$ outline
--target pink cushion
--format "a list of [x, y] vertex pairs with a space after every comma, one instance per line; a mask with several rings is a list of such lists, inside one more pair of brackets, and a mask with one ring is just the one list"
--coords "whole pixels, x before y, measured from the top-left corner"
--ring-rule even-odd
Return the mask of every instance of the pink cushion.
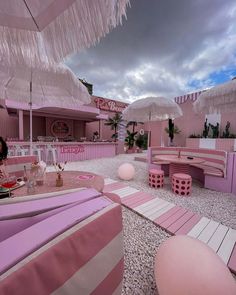
[[204, 174], [212, 175], [216, 176], [223, 177], [224, 175], [223, 171], [217, 168], [209, 166], [207, 166], [203, 164], [193, 164], [192, 166], [199, 168], [203, 170]]
[[5, 240], [0, 243], [0, 252], [2, 256], [0, 263], [0, 273], [5, 271], [12, 266], [37, 249], [50, 240], [70, 227], [105, 207], [112, 203], [103, 197], [99, 197], [94, 199], [78, 205], [76, 205], [63, 211], [49, 217], [27, 228], [20, 232]]
[[187, 174], [183, 173], [175, 173], [171, 176], [174, 177], [180, 180], [191, 180], [191, 176]]
[[149, 173], [157, 175], [161, 175], [165, 173], [164, 172], [163, 170], [151, 169], [150, 168]]

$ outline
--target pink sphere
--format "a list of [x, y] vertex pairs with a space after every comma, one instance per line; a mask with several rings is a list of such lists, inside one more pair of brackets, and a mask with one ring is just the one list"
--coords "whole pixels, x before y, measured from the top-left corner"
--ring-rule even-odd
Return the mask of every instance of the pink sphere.
[[187, 294], [196, 295], [218, 295], [223, 294], [232, 295], [236, 294], [236, 284], [228, 268], [217, 254], [208, 246], [199, 240], [186, 236], [175, 236], [170, 238], [160, 246], [155, 259], [155, 276], [158, 290], [160, 295], [183, 295]]
[[120, 166], [118, 169], [118, 176], [123, 180], [129, 180], [133, 179], [135, 172], [135, 170], [132, 164], [129, 163], [125, 163], [121, 165]]

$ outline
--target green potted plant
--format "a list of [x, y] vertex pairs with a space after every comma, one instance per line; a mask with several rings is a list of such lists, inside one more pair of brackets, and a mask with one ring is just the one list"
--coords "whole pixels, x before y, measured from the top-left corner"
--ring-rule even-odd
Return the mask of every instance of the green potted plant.
[[128, 150], [129, 152], [133, 152], [134, 151], [133, 147], [134, 148], [135, 141], [135, 137], [137, 134], [137, 132], [130, 132], [128, 129], [127, 131], [127, 135], [125, 139], [126, 145], [128, 146]]
[[135, 144], [137, 147], [137, 152], [142, 152], [142, 151], [145, 147], [145, 135], [143, 135], [139, 134], [136, 139]]

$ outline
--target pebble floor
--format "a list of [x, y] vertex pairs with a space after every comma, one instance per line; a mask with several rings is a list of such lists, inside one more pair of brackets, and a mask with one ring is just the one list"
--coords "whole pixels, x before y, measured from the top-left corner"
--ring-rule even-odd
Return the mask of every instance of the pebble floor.
[[[156, 190], [149, 187], [147, 177], [147, 164], [143, 162], [134, 161], [134, 154], [121, 155], [111, 158], [107, 158], [68, 163], [65, 170], [74, 170], [89, 171], [120, 181], [117, 175], [117, 170], [120, 165], [124, 163], [131, 163], [135, 168], [135, 176], [133, 180], [123, 182], [128, 185], [149, 193], [193, 211], [206, 217], [211, 218], [225, 225], [236, 229], [236, 196], [231, 194], [212, 191], [203, 188], [198, 184], [194, 182], [191, 197], [178, 197], [172, 193], [168, 177], [165, 180], [165, 185], [163, 189]], [[166, 232], [149, 221], [128, 209], [123, 207], [124, 244], [125, 260], [125, 268], [122, 295], [151, 295], [158, 294], [157, 288], [155, 282], [153, 268], [155, 254], [160, 244], [170, 236]], [[48, 171], [54, 171], [54, 167], [49, 167]]]

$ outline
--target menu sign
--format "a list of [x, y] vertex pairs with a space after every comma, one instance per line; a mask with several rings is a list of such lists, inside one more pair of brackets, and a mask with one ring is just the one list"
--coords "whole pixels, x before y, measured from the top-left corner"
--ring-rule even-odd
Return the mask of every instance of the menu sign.
[[128, 106], [128, 104], [112, 100], [108, 100], [100, 97], [96, 97], [94, 100], [95, 104], [96, 102], [96, 107], [102, 110], [109, 111], [113, 112], [120, 113]]

